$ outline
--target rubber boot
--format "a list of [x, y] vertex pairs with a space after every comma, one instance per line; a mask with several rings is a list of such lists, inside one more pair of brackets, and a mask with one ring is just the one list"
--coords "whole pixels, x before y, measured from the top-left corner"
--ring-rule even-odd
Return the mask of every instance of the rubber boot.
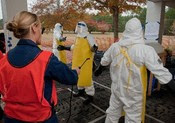
[[85, 92], [85, 89], [82, 89], [77, 91], [79, 92], [72, 95], [75, 97], [84, 96]]
[[84, 105], [87, 105], [91, 103], [92, 101], [93, 103], [93, 96], [88, 95], [86, 100], [84, 101], [83, 102]]

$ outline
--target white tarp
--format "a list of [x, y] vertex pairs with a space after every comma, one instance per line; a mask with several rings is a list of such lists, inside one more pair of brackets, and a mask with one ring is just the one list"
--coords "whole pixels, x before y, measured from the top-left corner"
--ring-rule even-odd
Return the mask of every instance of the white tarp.
[[145, 30], [145, 39], [148, 40], [157, 40], [158, 42], [159, 34], [159, 29], [160, 25], [159, 22], [149, 22], [146, 24], [147, 28]]

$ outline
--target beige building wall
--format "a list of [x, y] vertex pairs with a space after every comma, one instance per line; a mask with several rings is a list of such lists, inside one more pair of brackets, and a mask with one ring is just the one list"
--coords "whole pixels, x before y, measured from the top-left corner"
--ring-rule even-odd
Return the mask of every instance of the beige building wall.
[[[13, 16], [17, 13], [23, 10], [27, 10], [27, 0], [2, 0], [2, 5], [1, 3], [2, 7], [3, 18], [4, 24], [4, 30], [6, 42], [7, 45], [6, 46], [7, 51], [15, 46], [16, 46], [16, 45], [18, 41], [18, 39], [14, 38], [12, 33], [6, 30], [6, 28], [5, 28], [8, 21], [12, 20]], [[10, 43], [12, 44], [12, 47], [8, 47], [9, 41], [8, 43], [9, 39], [11, 39]]]

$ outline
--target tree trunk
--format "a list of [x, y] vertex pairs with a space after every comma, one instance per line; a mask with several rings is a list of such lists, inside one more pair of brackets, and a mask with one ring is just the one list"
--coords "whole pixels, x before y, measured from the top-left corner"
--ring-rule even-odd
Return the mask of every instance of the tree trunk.
[[114, 34], [114, 42], [118, 41], [118, 24], [119, 20], [118, 22], [119, 14], [119, 8], [118, 7], [114, 7], [112, 8], [113, 12], [113, 20]]

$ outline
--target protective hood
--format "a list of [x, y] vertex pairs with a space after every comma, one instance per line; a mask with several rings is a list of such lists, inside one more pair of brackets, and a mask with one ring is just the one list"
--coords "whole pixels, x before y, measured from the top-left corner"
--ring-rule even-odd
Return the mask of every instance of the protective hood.
[[118, 42], [120, 46], [127, 46], [135, 44], [144, 44], [143, 32], [142, 28], [141, 23], [137, 18], [133, 18], [131, 19], [126, 23], [125, 28], [125, 32], [124, 30], [122, 38], [118, 41], [120, 42]]
[[54, 37], [57, 37], [59, 39], [58, 37], [61, 37], [63, 29], [63, 27], [60, 23], [56, 23], [58, 24], [55, 24], [54, 33]]
[[80, 37], [84, 37], [88, 35], [89, 34], [87, 26], [85, 22], [81, 21], [82, 22], [78, 22], [75, 30], [75, 33], [77, 33], [77, 36]]
[[56, 23], [58, 24], [55, 24], [53, 35], [53, 53], [57, 56], [58, 55], [57, 44], [57, 40], [59, 40], [62, 35], [63, 27], [60, 23]]

